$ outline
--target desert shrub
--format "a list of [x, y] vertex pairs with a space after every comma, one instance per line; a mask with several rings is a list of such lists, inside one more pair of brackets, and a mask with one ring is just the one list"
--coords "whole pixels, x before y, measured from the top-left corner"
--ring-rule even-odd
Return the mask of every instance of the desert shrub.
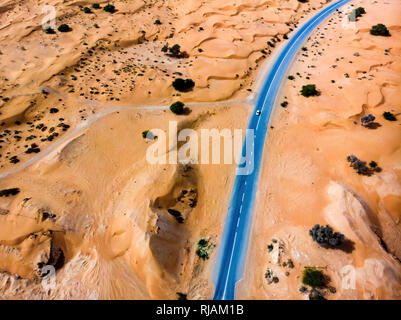
[[144, 139], [148, 139], [153, 140], [155, 139], [155, 137], [151, 131], [149, 130], [144, 131], [142, 132], [142, 136]]
[[84, 13], [88, 14], [92, 13], [92, 10], [88, 7], [84, 7], [83, 9]]
[[180, 301], [187, 300], [187, 294], [185, 294], [180, 292], [176, 292], [177, 298], [177, 300], [182, 300]]
[[360, 175], [363, 175], [370, 176], [375, 172], [380, 172], [381, 168], [379, 167], [375, 161], [371, 161], [368, 168], [367, 163], [368, 162], [362, 161], [355, 156], [351, 155], [347, 157], [347, 161], [349, 162], [351, 167]]
[[154, 24], [157, 25], [161, 25], [162, 24], [160, 20], [158, 19], [156, 20], [155, 20]]
[[318, 270], [314, 267], [305, 267], [302, 274], [302, 283], [305, 285], [313, 287], [321, 287], [325, 285], [325, 279], [324, 275], [322, 271]]
[[168, 45], [163, 46], [162, 51], [163, 52], [164, 52], [169, 56], [171, 57], [180, 59], [189, 57], [188, 53], [184, 51], [181, 51], [181, 49], [180, 45], [176, 44], [171, 47], [166, 46]]
[[307, 47], [303, 46], [305, 47], [302, 47], [302, 51], [307, 51], [308, 50]]
[[35, 153], [39, 153], [40, 151], [40, 150], [39, 146], [35, 143], [31, 144], [31, 147], [28, 148], [25, 152], [27, 154]]
[[45, 28], [45, 32], [48, 34], [55, 34], [55, 30], [49, 26]]
[[389, 112], [384, 112], [383, 115], [384, 118], [389, 121], [397, 121], [397, 119], [395, 115], [393, 113]]
[[306, 97], [315, 96], [319, 95], [319, 93], [316, 89], [316, 86], [313, 84], [303, 85], [301, 92], [300, 92], [302, 96]]
[[309, 300], [327, 300], [321, 293], [317, 291], [312, 291], [314, 292], [311, 292], [309, 296]]
[[208, 243], [210, 242], [204, 238], [201, 238], [198, 243], [197, 245], [197, 249], [196, 253], [200, 259], [205, 260], [209, 259], [209, 256], [211, 249], [212, 251], [213, 245]]
[[321, 225], [317, 224], [311, 229], [310, 229], [309, 233], [313, 240], [314, 241], [321, 245], [339, 246], [340, 245], [344, 242], [344, 235], [340, 233], [336, 232], [333, 232], [333, 230], [329, 225], [323, 226], [319, 226]]
[[390, 36], [390, 33], [386, 26], [383, 24], [378, 24], [374, 26], [373, 25], [370, 31], [371, 36], [372, 35], [379, 36]]
[[96, 9], [100, 9], [101, 8], [100, 4], [96, 3], [95, 2], [92, 6], [92, 8]]
[[296, 78], [294, 76], [290, 75], [288, 77], [289, 80], [293, 80]]
[[184, 218], [182, 217], [182, 213], [180, 211], [172, 209], [169, 209], [167, 210], [169, 214], [170, 214], [175, 218], [178, 223], [184, 223]]
[[172, 85], [173, 85], [174, 89], [180, 92], [185, 92], [189, 91], [194, 88], [195, 83], [190, 79], [186, 79], [179, 78], [175, 79]]
[[307, 0], [298, 0], [298, 2], [302, 3], [306, 3], [309, 1]]
[[71, 28], [66, 24], [62, 24], [58, 27], [58, 31], [63, 32], [67, 32], [71, 31]]
[[365, 9], [363, 7], [359, 7], [355, 9], [351, 11], [351, 12], [348, 16], [349, 20], [351, 21], [355, 21], [364, 14], [366, 13]]
[[114, 5], [108, 4], [103, 8], [104, 10], [105, 11], [110, 13], [114, 13], [116, 10]]
[[172, 111], [175, 114], [180, 115], [184, 113], [184, 108], [185, 104], [179, 101], [178, 101], [174, 103], [170, 106], [171, 113]]
[[288, 102], [286, 101], [285, 101], [281, 103], [281, 105], [284, 109], [285, 108], [288, 106]]
[[0, 197], [9, 197], [10, 195], [12, 196], [17, 195], [20, 191], [20, 189], [18, 188], [11, 188], [9, 189], [5, 189], [0, 191]]
[[361, 118], [361, 125], [365, 127], [366, 127], [370, 125], [374, 122], [376, 118], [372, 114], [368, 114], [367, 116]]

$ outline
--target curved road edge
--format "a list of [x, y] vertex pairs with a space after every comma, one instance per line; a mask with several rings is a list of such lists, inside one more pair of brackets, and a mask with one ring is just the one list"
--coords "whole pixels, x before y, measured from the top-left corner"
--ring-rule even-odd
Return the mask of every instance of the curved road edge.
[[[312, 32], [331, 14], [352, 0], [339, 0], [327, 6], [300, 27], [290, 38], [272, 65], [258, 98], [254, 112], [250, 119], [248, 129], [254, 130], [254, 159], [246, 159], [245, 164], [239, 167], [251, 167], [255, 169], [247, 175], [237, 175], [234, 185], [232, 196], [229, 206], [213, 273], [213, 282], [215, 286], [214, 300], [234, 300], [237, 281], [242, 279], [245, 264], [252, 221], [252, 214], [262, 158], [265, 139], [270, 118], [282, 81], [299, 49]], [[244, 141], [243, 154], [245, 156], [247, 140]], [[256, 110], [260, 110], [260, 115], [256, 115]]]

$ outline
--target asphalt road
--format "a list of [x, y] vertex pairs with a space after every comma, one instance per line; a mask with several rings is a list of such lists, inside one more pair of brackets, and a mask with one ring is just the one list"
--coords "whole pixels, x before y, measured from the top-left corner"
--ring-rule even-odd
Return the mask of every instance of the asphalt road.
[[[273, 107], [282, 82], [293, 60], [301, 46], [319, 24], [331, 14], [350, 0], [341, 0], [330, 4], [305, 23], [291, 36], [271, 67], [260, 93], [247, 129], [254, 129], [253, 156], [247, 158], [244, 164], [237, 169], [243, 171], [245, 166], [252, 168], [246, 175], [237, 175], [229, 207], [214, 269], [213, 280], [215, 287], [214, 300], [234, 300], [236, 285], [243, 275], [248, 246], [249, 237], [251, 228], [253, 207], [262, 158], [265, 139], [268, 126]], [[246, 155], [246, 147], [247, 139], [245, 141], [242, 155]], [[255, 112], [260, 109], [260, 116]]]

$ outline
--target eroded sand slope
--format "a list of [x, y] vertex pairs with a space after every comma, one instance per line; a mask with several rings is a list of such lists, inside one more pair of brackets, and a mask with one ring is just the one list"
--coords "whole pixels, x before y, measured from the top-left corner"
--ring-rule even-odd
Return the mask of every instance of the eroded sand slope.
[[[12, 189], [12, 194], [0, 198], [0, 291], [3, 298], [42, 298], [121, 299], [176, 298], [176, 292], [188, 293], [188, 298], [212, 298], [211, 274], [216, 250], [211, 250], [209, 260], [203, 261], [195, 254], [197, 242], [204, 236], [213, 245], [217, 245], [222, 229], [233, 182], [235, 165], [150, 165], [144, 156], [151, 142], [142, 138], [142, 132], [154, 128], [167, 131], [169, 120], [177, 120], [179, 128], [242, 129], [246, 127], [251, 105], [235, 102], [245, 99], [250, 93], [260, 66], [298, 22], [324, 5], [316, 0], [302, 4], [295, 0], [285, 1], [240, 0], [188, 1], [181, 0], [155, 1], [114, 1], [116, 12], [110, 13], [91, 7], [97, 1], [0, 1], [0, 132], [0, 190]], [[167, 108], [151, 106], [167, 106], [178, 100], [185, 102], [207, 102], [202, 106], [194, 106], [188, 116], [174, 117]], [[55, 33], [46, 33], [40, 24], [47, 13], [41, 12], [45, 3], [56, 8], [56, 24]], [[49, 290], [41, 285], [41, 270], [47, 264], [57, 267], [56, 287]], [[173, 79], [180, 78], [193, 78], [196, 87], [190, 92], [180, 93], [172, 87]], [[181, 55], [171, 56], [169, 49], [178, 44]], [[61, 24], [68, 24], [71, 30], [65, 33], [56, 30]], [[214, 105], [213, 102], [228, 99], [233, 101]], [[91, 8], [91, 13], [84, 13], [84, 7]], [[108, 1], [99, 1], [102, 8]]]
[[[300, 292], [302, 271], [305, 266], [316, 266], [330, 277], [329, 285], [336, 288], [336, 294], [325, 290], [325, 297], [329, 299], [401, 299], [401, 293], [401, 186], [400, 182], [401, 146], [400, 114], [401, 110], [401, 7], [399, 1], [352, 1], [353, 7], [343, 8], [320, 26], [305, 44], [305, 49], [301, 50], [288, 75], [293, 76], [295, 80], [287, 80], [279, 98], [266, 143], [263, 172], [261, 176], [255, 214], [253, 237], [251, 242], [246, 276], [241, 286], [239, 297], [257, 299], [307, 299], [309, 295]], [[308, 232], [315, 224], [330, 225], [336, 230], [344, 234], [347, 240], [344, 246], [338, 249], [325, 249], [313, 242]], [[348, 155], [354, 155], [367, 162], [376, 161], [381, 170], [370, 176], [357, 175], [346, 160]], [[390, 29], [391, 37], [374, 36], [369, 33], [370, 27], [382, 22]], [[300, 94], [301, 86], [314, 83], [321, 94], [316, 97], [305, 98]], [[367, 11], [356, 23], [349, 23], [346, 18], [350, 10], [361, 6]], [[361, 126], [360, 118], [372, 113], [376, 117], [375, 124], [370, 128]], [[268, 284], [265, 274], [269, 268], [278, 279], [278, 283]], [[398, 121], [388, 121], [383, 116], [383, 112], [391, 112], [398, 117]], [[280, 106], [283, 101], [288, 101], [287, 107]], [[355, 280], [355, 289], [352, 285], [350, 279]], [[270, 253], [268, 245], [274, 245]]]
[[[297, 1], [227, 0], [201, 1], [115, 1], [116, 13], [110, 14], [99, 8], [86, 15], [80, 7], [91, 6], [95, 1], [22, 1], [0, 1], [0, 176], [0, 190], [18, 188], [13, 194], [0, 197], [0, 289], [2, 298], [95, 299], [175, 299], [177, 292], [186, 293], [190, 299], [212, 298], [211, 280], [216, 248], [211, 250], [209, 260], [203, 261], [195, 254], [197, 242], [204, 236], [211, 244], [218, 245], [232, 189], [235, 165], [152, 165], [144, 159], [151, 141], [142, 138], [142, 132], [156, 127], [167, 132], [170, 119], [178, 122], [178, 129], [245, 129], [252, 105], [243, 101], [253, 92], [260, 67], [290, 31], [325, 4], [315, 0], [302, 4]], [[330, 298], [399, 298], [400, 267], [395, 257], [400, 257], [399, 121], [390, 124], [380, 116], [384, 110], [400, 113], [400, 7], [394, 0], [388, 3], [384, 22], [382, 4], [360, 1], [368, 12], [356, 24], [357, 29], [343, 30], [340, 26], [345, 14], [336, 15], [313, 36], [292, 70], [296, 80], [287, 82], [282, 99], [289, 102], [287, 109], [278, 108], [269, 133], [267, 153], [255, 214], [256, 228], [251, 248], [245, 290], [238, 294], [245, 298], [304, 298], [298, 291], [302, 266], [311, 264], [326, 268], [338, 292]], [[353, 251], [325, 250], [312, 243], [307, 233], [312, 224], [328, 222], [353, 242]], [[377, 161], [383, 171], [370, 177], [360, 177], [349, 168], [344, 158], [351, 153], [363, 159]], [[58, 25], [66, 22], [73, 30], [65, 33], [46, 34], [41, 27], [43, 4], [55, 5]], [[341, 290], [339, 271], [345, 264], [357, 267], [358, 287], [355, 291]], [[55, 288], [48, 290], [41, 285], [41, 269], [49, 264], [57, 268]], [[192, 105], [188, 116], [175, 116], [165, 107], [178, 100], [188, 103], [206, 102], [202, 105]], [[190, 92], [180, 93], [172, 88], [172, 81], [178, 77], [194, 79], [196, 87]], [[316, 83], [321, 93], [320, 97], [306, 99], [298, 95], [304, 82]], [[371, 37], [368, 32], [371, 25], [386, 22], [392, 38]], [[360, 127], [359, 118], [368, 113], [374, 113], [382, 126], [374, 130]], [[274, 260], [290, 259], [296, 263], [288, 278]], [[267, 286], [264, 276], [267, 267], [279, 274], [280, 283]], [[169, 56], [162, 49], [177, 44], [186, 55], [180, 58]], [[271, 258], [265, 249], [273, 237], [280, 241]], [[229, 103], [213, 103], [229, 99]]]

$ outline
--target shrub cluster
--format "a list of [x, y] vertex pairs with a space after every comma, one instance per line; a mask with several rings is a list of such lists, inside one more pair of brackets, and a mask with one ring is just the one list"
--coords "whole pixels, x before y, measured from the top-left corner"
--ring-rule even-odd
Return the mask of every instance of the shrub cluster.
[[180, 211], [172, 209], [169, 209], [167, 210], [169, 214], [170, 214], [175, 218], [177, 222], [181, 224], [182, 223], [184, 223], [184, 218], [182, 217], [182, 213]]
[[68, 32], [72, 30], [67, 24], [62, 24], [58, 27], [58, 31], [61, 32]]
[[117, 12], [116, 11], [115, 6], [110, 4], [106, 5], [103, 9], [104, 9], [104, 11], [111, 13]]
[[347, 161], [349, 162], [351, 167], [360, 175], [363, 175], [370, 176], [375, 172], [380, 172], [381, 168], [379, 167], [375, 161], [371, 161], [367, 167], [367, 162], [363, 161], [362, 161], [355, 156], [351, 155], [347, 157]]
[[0, 197], [9, 197], [11, 195], [13, 196], [18, 194], [20, 191], [20, 189], [18, 188], [11, 188], [9, 189], [5, 189], [0, 191]]
[[362, 15], [366, 13], [365, 9], [363, 7], [359, 7], [355, 9], [348, 15], [349, 20], [353, 22], [357, 20], [357, 18], [361, 17]]
[[187, 294], [185, 294], [180, 292], [176, 292], [177, 298], [177, 300], [182, 300], [180, 301], [187, 300]]
[[174, 114], [181, 115], [184, 113], [184, 108], [185, 104], [179, 101], [178, 101], [174, 103], [170, 106], [171, 113], [172, 111]]
[[340, 233], [336, 232], [333, 232], [333, 230], [329, 225], [323, 226], [318, 225], [320, 224], [316, 224], [309, 232], [310, 236], [312, 236], [313, 241], [314, 241], [321, 245], [339, 246], [339, 245], [343, 244], [344, 240], [344, 235]]
[[361, 125], [365, 127], [368, 127], [372, 125], [372, 124], [375, 120], [376, 119], [374, 115], [370, 114], [369, 114], [366, 116], [361, 118]]
[[302, 96], [307, 97], [314, 96], [318, 96], [319, 94], [319, 93], [316, 89], [316, 85], [314, 84], [303, 85], [301, 92], [300, 92]]
[[321, 287], [325, 285], [325, 279], [324, 275], [322, 271], [318, 270], [314, 267], [305, 267], [302, 274], [302, 283], [309, 286], [314, 287]]
[[154, 140], [156, 138], [153, 133], [149, 130], [146, 130], [142, 132], [142, 137], [145, 139]]
[[48, 34], [55, 34], [55, 30], [49, 26], [45, 28], [45, 32]]
[[188, 53], [184, 51], [181, 51], [181, 49], [180, 45], [176, 44], [171, 47], [166, 46], [168, 45], [163, 46], [162, 51], [166, 53], [166, 55], [171, 57], [180, 59], [187, 58], [189, 57]]
[[201, 238], [198, 243], [197, 245], [197, 249], [196, 253], [202, 260], [206, 260], [209, 259], [209, 255], [211, 248], [211, 246], [207, 240], [203, 238]]
[[389, 112], [384, 112], [383, 115], [384, 118], [389, 121], [397, 121], [397, 119], [395, 115], [393, 113]]
[[173, 85], [174, 89], [180, 92], [187, 92], [191, 90], [192, 90], [195, 85], [194, 81], [190, 79], [185, 79], [185, 80], [181, 78], [176, 78], [178, 79], [175, 79], [172, 85]]
[[372, 35], [379, 36], [390, 36], [390, 33], [386, 26], [383, 24], [378, 24], [374, 26], [373, 25], [370, 31], [371, 36]]

